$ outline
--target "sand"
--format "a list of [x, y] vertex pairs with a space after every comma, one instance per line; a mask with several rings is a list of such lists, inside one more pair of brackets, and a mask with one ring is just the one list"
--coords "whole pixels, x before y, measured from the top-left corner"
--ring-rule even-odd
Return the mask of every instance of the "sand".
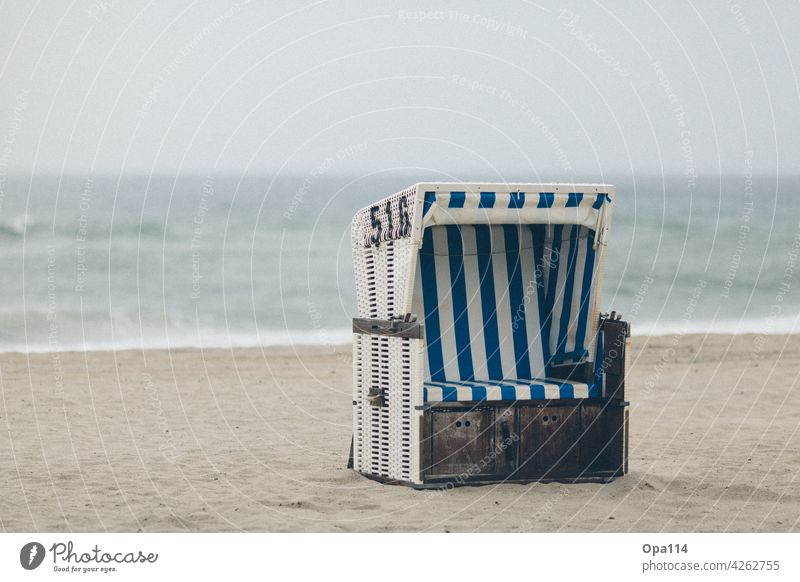
[[631, 401], [630, 474], [609, 484], [508, 484], [461, 488], [445, 492], [419, 491], [372, 482], [345, 468], [350, 438], [350, 347], [201, 350], [196, 349], [44, 354], [0, 354], [0, 529], [7, 531], [553, 531], [800, 531], [800, 398], [796, 389], [800, 364], [800, 336], [704, 336], [634, 337], [629, 359], [628, 397]]

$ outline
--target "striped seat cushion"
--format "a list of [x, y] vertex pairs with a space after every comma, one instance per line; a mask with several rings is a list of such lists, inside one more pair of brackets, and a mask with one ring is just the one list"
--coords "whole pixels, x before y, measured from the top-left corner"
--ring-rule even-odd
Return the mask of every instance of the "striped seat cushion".
[[458, 381], [430, 382], [424, 382], [424, 402], [504, 401], [516, 400], [579, 398], [593, 398], [601, 396], [599, 388], [594, 384], [577, 383], [573, 382], [569, 383], [555, 380], [528, 380], [476, 381]]

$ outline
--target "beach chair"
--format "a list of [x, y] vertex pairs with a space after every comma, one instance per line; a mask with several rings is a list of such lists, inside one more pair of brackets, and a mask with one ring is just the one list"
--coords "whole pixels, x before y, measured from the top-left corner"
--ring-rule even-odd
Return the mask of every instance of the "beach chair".
[[358, 317], [353, 320], [353, 433], [350, 466], [369, 478], [421, 488], [510, 481], [606, 481], [627, 473], [628, 410], [624, 390], [624, 365], [629, 326], [615, 315], [601, 315], [599, 309], [606, 247], [613, 206], [613, 185], [430, 183], [415, 185], [357, 212], [351, 227]]

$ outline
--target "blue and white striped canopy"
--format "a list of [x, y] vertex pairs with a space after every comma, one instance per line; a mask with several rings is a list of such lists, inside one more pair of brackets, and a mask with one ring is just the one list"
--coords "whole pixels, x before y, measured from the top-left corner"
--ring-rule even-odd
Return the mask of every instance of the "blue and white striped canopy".
[[591, 192], [566, 190], [555, 186], [552, 191], [487, 191], [482, 189], [478, 191], [456, 191], [426, 190], [418, 193], [422, 198], [422, 228], [432, 225], [489, 223], [497, 224], [579, 224], [598, 231], [611, 199], [607, 188], [593, 186]]
[[545, 184], [419, 183], [360, 210], [353, 221], [353, 242], [373, 270], [373, 286], [364, 301], [363, 317], [397, 317], [412, 313], [424, 322], [425, 353], [424, 394], [428, 401], [469, 401], [553, 398], [581, 398], [601, 396], [601, 384], [554, 381], [554, 366], [598, 362], [602, 342], [597, 330], [605, 248], [615, 188], [604, 184]]
[[571, 398], [599, 396], [599, 386], [548, 380], [553, 365], [593, 360], [597, 290], [598, 274], [602, 267], [597, 255], [596, 232], [605, 228], [605, 205], [611, 202], [608, 191], [599, 192], [445, 191], [438, 189], [417, 193], [424, 198], [420, 246], [413, 297], [413, 313], [421, 314], [425, 324], [426, 348], [425, 395], [432, 400], [483, 400], [531, 398]]

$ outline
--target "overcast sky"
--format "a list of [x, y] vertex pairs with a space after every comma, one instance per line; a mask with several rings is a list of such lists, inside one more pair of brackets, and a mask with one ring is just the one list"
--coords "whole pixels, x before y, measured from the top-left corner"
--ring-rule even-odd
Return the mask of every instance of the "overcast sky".
[[0, 173], [57, 172], [213, 172], [312, 171], [325, 167], [361, 173], [389, 169], [433, 168], [447, 172], [527, 172], [556, 179], [619, 172], [717, 173], [742, 171], [751, 164], [756, 172], [797, 172], [800, 153], [800, 5], [796, 2], [621, 2], [552, 4], [543, 2], [273, 2], [75, 0], [6, 0], [0, 4]]

